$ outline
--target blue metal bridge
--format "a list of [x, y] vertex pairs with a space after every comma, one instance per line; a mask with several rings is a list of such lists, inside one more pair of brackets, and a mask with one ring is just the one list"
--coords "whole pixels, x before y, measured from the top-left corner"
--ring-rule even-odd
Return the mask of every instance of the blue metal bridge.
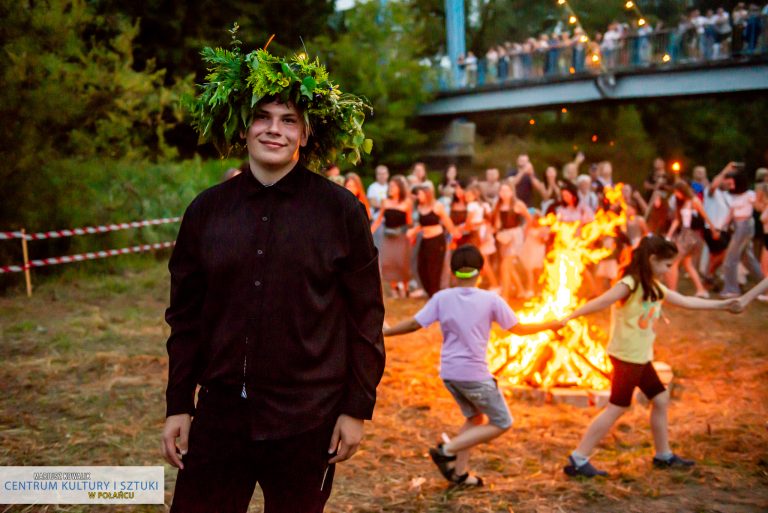
[[551, 40], [548, 45], [513, 45], [477, 58], [466, 52], [464, 37], [464, 8], [462, 0], [445, 0], [448, 54], [434, 63], [441, 87], [436, 99], [420, 108], [421, 117], [454, 117], [474, 113], [556, 108], [573, 104], [613, 101], [636, 101], [644, 99], [759, 92], [768, 91], [768, 16], [752, 16], [743, 27], [734, 27], [734, 36], [725, 40], [713, 33], [681, 29], [636, 31], [607, 45], [596, 44], [585, 36]]

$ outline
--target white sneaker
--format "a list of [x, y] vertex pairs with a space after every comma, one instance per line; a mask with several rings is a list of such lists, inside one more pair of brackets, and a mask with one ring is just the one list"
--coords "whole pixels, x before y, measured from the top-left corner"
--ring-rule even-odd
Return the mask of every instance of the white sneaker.
[[757, 295], [757, 300], [763, 302], [768, 302], [768, 294]]

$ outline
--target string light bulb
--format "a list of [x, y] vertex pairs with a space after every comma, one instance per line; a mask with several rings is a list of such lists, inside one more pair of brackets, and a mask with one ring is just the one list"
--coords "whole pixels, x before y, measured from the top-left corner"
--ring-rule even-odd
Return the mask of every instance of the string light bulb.
[[572, 24], [576, 24], [577, 20], [576, 16], [572, 15], [569, 18], [569, 23]]
[[666, 63], [671, 61], [671, 56], [668, 54], [665, 54], [662, 59], [662, 61]]
[[600, 61], [600, 56], [596, 54], [593, 54], [591, 59], [593, 63], [596, 63]]
[[587, 35], [584, 35], [580, 36], [579, 40], [581, 43], [585, 43], [588, 42], [589, 39]]
[[638, 21], [638, 25], [640, 26], [644, 26], [646, 24], [646, 20], [644, 18], [640, 18]]
[[673, 161], [671, 168], [673, 172], [678, 173], [679, 173], [681, 169], [681, 165], [680, 162], [676, 161], [674, 163]]
[[625, 7], [628, 9], [632, 9], [635, 5], [633, 1], [631, 0], [630, 0], [626, 2]]
[[532, 118], [529, 120], [529, 124], [532, 126], [536, 124], [536, 123], [535, 119]]
[[558, 5], [564, 5], [566, 2], [566, 0], [558, 0]]

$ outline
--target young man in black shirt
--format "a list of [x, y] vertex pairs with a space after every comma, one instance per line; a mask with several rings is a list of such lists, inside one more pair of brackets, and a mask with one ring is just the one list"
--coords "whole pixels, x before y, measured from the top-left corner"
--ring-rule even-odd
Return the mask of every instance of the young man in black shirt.
[[[239, 128], [248, 150], [249, 170], [200, 194], [186, 210], [169, 267], [171, 274], [171, 303], [165, 317], [170, 326], [167, 413], [163, 439], [165, 458], [179, 469], [171, 512], [246, 512], [257, 481], [264, 492], [265, 513], [321, 512], [330, 493], [335, 463], [351, 458], [362, 438], [364, 420], [372, 418], [376, 388], [385, 367], [382, 328], [384, 314], [377, 258], [365, 209], [351, 193], [304, 167], [303, 162], [320, 168], [335, 140], [337, 150], [358, 150], [361, 140], [344, 145], [342, 132], [361, 132], [362, 110], [338, 111], [339, 92], [327, 79], [323, 68], [301, 56], [287, 62], [260, 51], [244, 56], [234, 51], [249, 79], [263, 72], [261, 88], [253, 86], [244, 97], [234, 86], [223, 107], [250, 111]], [[212, 130], [218, 116], [204, 90], [193, 113], [202, 135], [228, 144], [232, 129]], [[277, 77], [267, 95], [261, 94], [271, 77]], [[288, 87], [278, 74], [289, 75]], [[195, 388], [201, 386], [194, 405]]]

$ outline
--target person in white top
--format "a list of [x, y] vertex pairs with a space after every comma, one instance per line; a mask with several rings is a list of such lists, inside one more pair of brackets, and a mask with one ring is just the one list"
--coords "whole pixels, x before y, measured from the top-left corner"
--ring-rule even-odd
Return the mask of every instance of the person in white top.
[[[762, 238], [761, 267], [764, 275], [768, 275], [768, 168], [759, 168], [756, 173], [756, 183], [755, 188], [756, 194], [755, 209], [761, 213], [759, 219], [762, 224], [763, 229]], [[764, 300], [764, 295], [758, 299]]]
[[466, 85], [471, 88], [475, 87], [477, 85], [478, 67], [478, 62], [477, 58], [471, 50], [467, 55], [465, 59], [466, 81]]
[[[481, 249], [485, 260], [487, 260], [491, 254], [495, 252], [495, 246], [492, 252], [487, 241], [489, 238], [485, 232], [489, 229], [486, 218], [490, 212], [486, 205], [482, 200], [482, 195], [481, 190], [478, 184], [473, 184], [466, 189], [465, 196], [467, 204], [467, 219], [465, 225], [465, 230], [470, 232], [468, 243], [472, 244]], [[481, 272], [483, 278], [487, 280], [490, 290], [499, 291], [499, 282], [490, 264], [484, 266]], [[491, 233], [490, 242], [493, 245], [493, 237]], [[484, 241], [486, 248], [483, 248]]]
[[[705, 224], [704, 237], [709, 253], [708, 263], [703, 270], [703, 278], [705, 282], [713, 282], [716, 270], [722, 265], [730, 239], [730, 235], [725, 224], [729, 216], [731, 199], [729, 191], [732, 185], [732, 180], [726, 176], [735, 169], [734, 163], [728, 163], [704, 190], [704, 198], [703, 205], [711, 224]], [[721, 231], [719, 239], [713, 239], [713, 230]]]
[[602, 42], [600, 48], [603, 54], [606, 67], [611, 68], [616, 66], [616, 55], [619, 42], [621, 35], [619, 24], [614, 22], [609, 25], [609, 29], [603, 34]]
[[[686, 182], [680, 180], [673, 185], [673, 193], [676, 200], [673, 220], [667, 234], [667, 239], [672, 240], [676, 243], [678, 254], [666, 276], [667, 285], [670, 290], [677, 290], [679, 271], [679, 264], [683, 264], [696, 288], [695, 297], [709, 298], [709, 294], [704, 287], [693, 262], [693, 256], [703, 245], [703, 241], [697, 231], [693, 228], [692, 222], [696, 211], [708, 225], [713, 223], [708, 218], [701, 202]], [[719, 231], [715, 229], [712, 234], [715, 239], [719, 238]]]
[[389, 178], [389, 171], [386, 165], [378, 165], [375, 169], [375, 182], [371, 183], [367, 190], [367, 196], [371, 209], [371, 214], [374, 220], [377, 216], [380, 208], [384, 199], [388, 198], [388, 192], [389, 186], [388, 182]]
[[575, 181], [578, 191], [579, 204], [585, 205], [594, 212], [597, 211], [599, 205], [597, 196], [593, 190], [592, 192], [592, 181], [590, 176], [586, 174], [582, 174], [577, 177]]
[[717, 59], [727, 57], [728, 51], [728, 45], [732, 32], [729, 13], [722, 8], [718, 8], [714, 16], [713, 21], [715, 32], [715, 43], [713, 47], [713, 58]]
[[727, 221], [734, 221], [734, 230], [726, 254], [724, 263], [725, 283], [721, 296], [725, 298], [735, 297], [740, 295], [738, 279], [738, 265], [743, 257], [748, 269], [760, 281], [764, 277], [762, 271], [753, 251], [754, 223], [753, 213], [756, 196], [755, 192], [748, 189], [748, 179], [743, 169], [737, 172], [727, 175], [733, 178], [734, 185], [731, 192], [732, 198], [729, 215]]

